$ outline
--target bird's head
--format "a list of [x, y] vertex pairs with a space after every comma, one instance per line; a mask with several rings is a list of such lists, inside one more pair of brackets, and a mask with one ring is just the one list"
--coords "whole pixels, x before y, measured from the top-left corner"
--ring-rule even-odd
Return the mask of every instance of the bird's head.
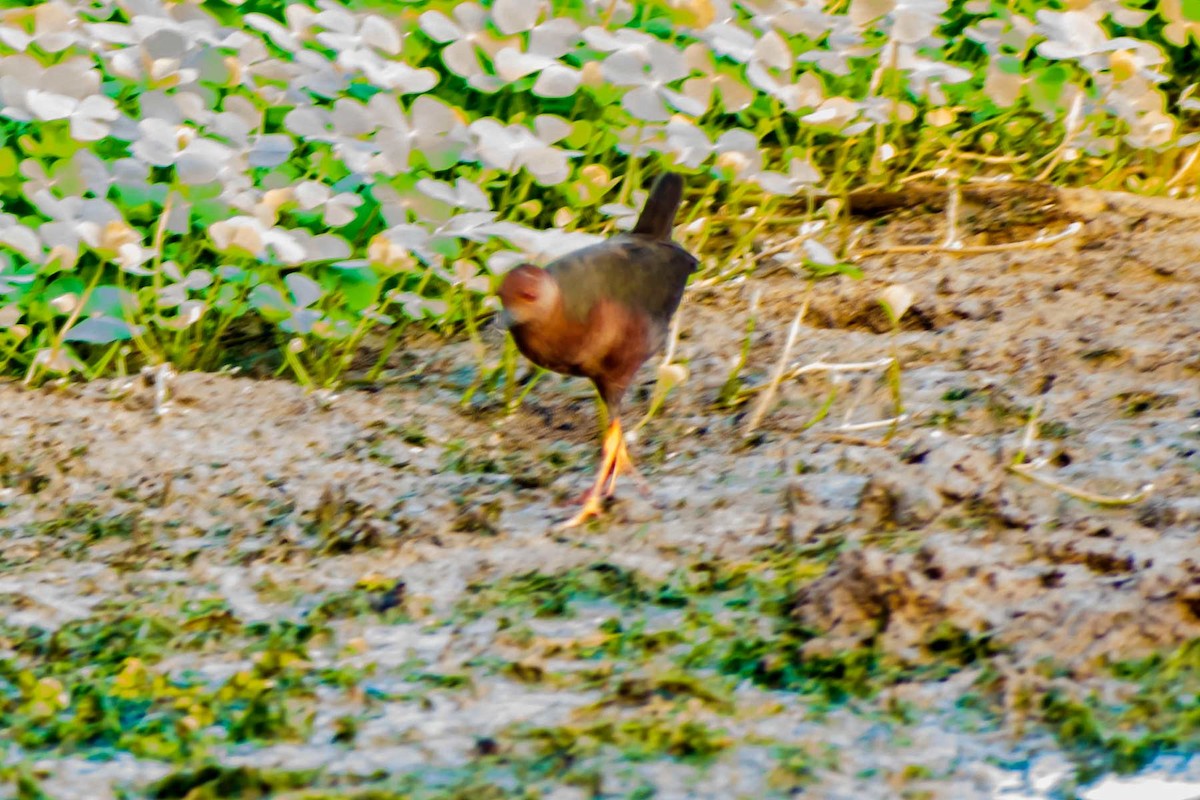
[[560, 290], [556, 281], [552, 275], [543, 269], [531, 264], [521, 264], [507, 273], [503, 279], [497, 292], [504, 309], [504, 320], [506, 325], [522, 324], [533, 320], [549, 318], [558, 302]]

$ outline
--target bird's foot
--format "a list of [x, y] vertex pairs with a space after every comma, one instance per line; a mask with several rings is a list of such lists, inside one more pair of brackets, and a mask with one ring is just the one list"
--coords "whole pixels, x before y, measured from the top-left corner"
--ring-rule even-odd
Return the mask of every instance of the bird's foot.
[[604, 450], [596, 481], [580, 500], [583, 506], [577, 514], [561, 525], [559, 529], [569, 529], [583, 524], [592, 518], [601, 516], [614, 492], [619, 456], [619, 452], [609, 446], [610, 437], [606, 437]]
[[650, 494], [648, 483], [634, 465], [630, 457], [622, 432], [619, 418], [614, 418], [609, 427], [604, 440], [601, 461], [594, 484], [581, 499], [583, 508], [569, 520], [561, 525], [559, 529], [573, 528], [603, 514], [608, 500], [614, 496], [618, 476], [624, 474], [631, 476], [635, 484], [643, 496], [649, 498]]
[[591, 519], [602, 515], [605, 509], [607, 497], [595, 492], [588, 492], [584, 499], [583, 506], [578, 513], [565, 522], [557, 526], [557, 530], [565, 530], [577, 527], [585, 523]]
[[614, 494], [616, 477], [623, 463], [632, 468], [621, 432], [619, 418], [613, 418], [603, 443], [601, 460], [594, 484], [581, 499], [583, 507], [577, 514], [559, 527], [563, 529], [576, 527], [603, 513], [607, 501]]

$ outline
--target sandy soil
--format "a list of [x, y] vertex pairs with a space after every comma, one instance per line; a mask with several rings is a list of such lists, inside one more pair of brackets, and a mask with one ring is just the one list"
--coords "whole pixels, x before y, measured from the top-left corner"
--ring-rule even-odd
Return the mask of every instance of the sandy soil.
[[[1102, 686], [1101, 660], [1167, 649], [1200, 634], [1200, 221], [1100, 212], [1076, 239], [1047, 249], [969, 256], [910, 254], [872, 257], [860, 282], [842, 278], [818, 283], [793, 360], [850, 362], [884, 358], [893, 344], [875, 297], [886, 284], [904, 283], [917, 297], [896, 338], [907, 419], [889, 445], [874, 446], [882, 431], [845, 433], [840, 424], [885, 418], [891, 402], [880, 372], [846, 382], [826, 421], [804, 430], [832, 385], [824, 374], [787, 382], [753, 440], [739, 435], [753, 400], [733, 410], [714, 406], [742, 344], [750, 296], [761, 290], [761, 311], [742, 379], [749, 388], [766, 382], [805, 289], [784, 260], [751, 278], [688, 293], [677, 352], [691, 376], [631, 446], [653, 488], [645, 499], [626, 482], [607, 520], [586, 530], [555, 532], [590, 479], [598, 444], [594, 406], [586, 383], [547, 376], [511, 417], [486, 398], [463, 410], [457, 402], [475, 367], [468, 342], [413, 342], [376, 390], [349, 389], [325, 403], [289, 383], [193, 373], [176, 379], [170, 413], [155, 418], [152, 390], [136, 380], [41, 388], [0, 387], [1, 611], [12, 624], [54, 625], [170, 588], [179, 595], [223, 595], [245, 621], [297, 614], [305, 602], [274, 602], [263, 580], [301, 597], [348, 586], [369, 572], [401, 577], [434, 614], [450, 610], [468, 584], [518, 572], [608, 561], [657, 578], [696, 558], [742, 556], [786, 542], [801, 548], [834, 538], [845, 543], [830, 570], [800, 592], [795, 615], [826, 634], [808, 644], [815, 653], [881, 640], [889, 652], [920, 659], [920, 642], [941, 622], [993, 637], [1004, 682], [1014, 690], [1059, 681], [1080, 692]], [[756, 724], [789, 738], [819, 737], [852, 745], [856, 755], [817, 776], [826, 797], [876, 796], [864, 768], [928, 757], [945, 763], [927, 789], [936, 797], [991, 796], [1008, 778], [989, 761], [997, 752], [1049, 753], [1045, 739], [984, 738], [973, 743], [939, 729], [935, 709], [952, 702], [956, 689], [910, 691], [931, 718], [906, 741], [876, 742], [870, 724], [846, 714], [801, 724], [784, 714]], [[479, 732], [531, 717], [564, 718], [589, 696], [508, 687], [420, 721], [391, 720], [348, 769], [402, 769], [413, 748], [387, 739], [415, 729], [465, 753]], [[376, 663], [413, 651], [450, 664], [499, 644], [493, 628], [430, 634], [378, 626], [355, 631]], [[662, 797], [754, 795], [757, 755], [749, 745], [719, 762], [702, 790], [665, 771], [653, 779]], [[1030, 457], [1048, 459], [1038, 473], [1089, 492], [1120, 496], [1154, 485], [1145, 501], [1110, 508], [1086, 502], [1007, 471], [1038, 398], [1045, 405]], [[88, 543], [44, 533], [66, 508], [74, 515], [130, 516], [133, 534]], [[871, 229], [866, 244], [936, 244], [941, 236], [939, 216], [900, 215]], [[55, 766], [57, 798], [94, 790], [94, 769], [65, 759]], [[1023, 239], [1036, 228], [980, 217], [969, 224], [974, 241]], [[318, 747], [274, 748], [258, 757], [275, 764], [326, 762]], [[126, 766], [103, 773], [108, 783], [153, 778], [162, 769]], [[653, 369], [630, 397], [630, 422], [644, 410]], [[1050, 678], [1034, 669], [1047, 656], [1069, 670]], [[769, 700], [746, 689], [747, 705]]]

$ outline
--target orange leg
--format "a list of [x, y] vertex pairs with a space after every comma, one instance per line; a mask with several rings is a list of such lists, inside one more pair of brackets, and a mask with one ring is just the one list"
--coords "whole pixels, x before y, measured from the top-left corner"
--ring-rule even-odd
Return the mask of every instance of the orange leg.
[[598, 468], [595, 482], [583, 499], [583, 508], [573, 517], [560, 527], [565, 528], [575, 527], [602, 513], [605, 501], [614, 494], [617, 477], [623, 473], [634, 477], [643, 493], [647, 491], [644, 480], [634, 466], [628, 452], [623, 435], [619, 417], [614, 417], [606, 433], [603, 444], [601, 461]]
[[629, 475], [634, 481], [639, 490], [644, 496], [649, 494], [648, 486], [644, 478], [633, 463], [629, 455], [624, 436], [619, 433], [619, 420], [616, 424], [618, 431], [616, 438], [616, 450], [612, 457], [613, 461], [604, 493], [605, 497], [611, 497], [615, 492], [616, 480], [619, 474]]

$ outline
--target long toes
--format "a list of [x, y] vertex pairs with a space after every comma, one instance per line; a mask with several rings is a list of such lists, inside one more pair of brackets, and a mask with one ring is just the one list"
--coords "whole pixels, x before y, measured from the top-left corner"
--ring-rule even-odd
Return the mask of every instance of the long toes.
[[558, 530], [564, 530], [580, 526], [589, 520], [602, 514], [604, 509], [604, 498], [595, 494], [591, 494], [580, 511], [571, 518], [557, 527]]

